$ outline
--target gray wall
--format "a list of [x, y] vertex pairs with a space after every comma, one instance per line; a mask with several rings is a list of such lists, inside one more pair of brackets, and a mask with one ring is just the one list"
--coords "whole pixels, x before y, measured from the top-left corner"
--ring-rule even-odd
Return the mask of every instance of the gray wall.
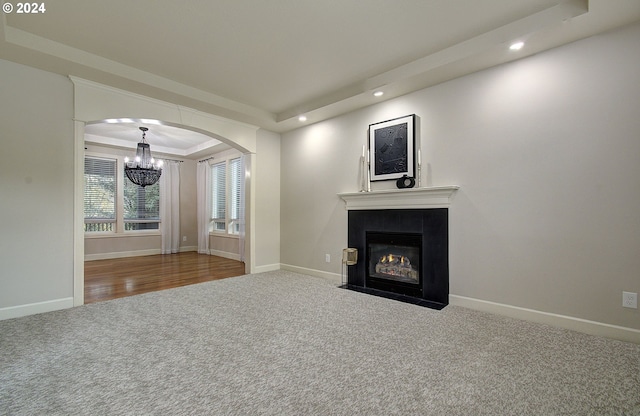
[[[640, 25], [637, 24], [455, 80], [337, 118], [282, 135], [281, 263], [336, 274], [340, 274], [340, 253], [347, 243], [347, 215], [337, 193], [358, 191], [358, 163], [369, 124], [413, 113], [420, 117], [418, 139], [423, 151], [423, 185], [460, 185], [450, 210], [450, 264], [451, 294], [626, 327], [640, 329], [639, 311], [621, 307], [622, 290], [640, 292], [640, 116]], [[375, 184], [374, 188], [394, 188], [393, 181]], [[324, 263], [325, 253], [332, 254], [332, 263]]]
[[0, 60], [0, 164], [0, 308], [40, 302], [55, 299], [64, 299], [73, 297], [73, 218], [74, 172], [73, 85], [67, 78], [5, 61]]

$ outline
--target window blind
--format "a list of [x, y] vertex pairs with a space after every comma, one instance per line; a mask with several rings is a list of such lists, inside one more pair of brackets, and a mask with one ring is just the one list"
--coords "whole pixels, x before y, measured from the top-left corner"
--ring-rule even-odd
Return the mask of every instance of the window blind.
[[113, 225], [116, 220], [116, 160], [90, 157], [85, 157], [84, 166], [84, 191], [85, 189], [84, 203], [85, 231], [113, 231]]
[[221, 162], [211, 166], [211, 181], [213, 189], [212, 196], [212, 209], [211, 218], [213, 222], [213, 226], [214, 230], [225, 230], [226, 226], [226, 162]]
[[230, 227], [230, 232], [235, 234], [239, 233], [240, 206], [241, 200], [240, 201], [243, 177], [241, 158], [231, 159], [230, 164], [231, 175], [230, 182], [231, 182], [230, 187], [231, 194], [230, 209], [231, 210], [230, 215], [231, 222]]

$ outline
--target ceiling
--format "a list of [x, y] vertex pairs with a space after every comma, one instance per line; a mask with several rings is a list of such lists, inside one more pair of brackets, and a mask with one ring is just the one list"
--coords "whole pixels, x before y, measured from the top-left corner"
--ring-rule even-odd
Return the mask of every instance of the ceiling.
[[[44, 3], [47, 11], [37, 14], [3, 13], [0, 18], [0, 58], [9, 60], [65, 75], [70, 75], [251, 124], [276, 132], [284, 132], [364, 107], [486, 68], [516, 59], [640, 20], [640, 0], [231, 0], [193, 0], [186, 2], [170, 0], [112, 0], [106, 1], [56, 0]], [[527, 42], [520, 51], [511, 51], [508, 47], [515, 39]], [[190, 149], [195, 146], [187, 137], [182, 144], [166, 147]], [[95, 135], [110, 134], [111, 124]], [[377, 89], [385, 92], [381, 98], [372, 96]], [[297, 118], [305, 114], [308, 120], [302, 124]]]
[[142, 132], [139, 127], [148, 127], [145, 138], [150, 145], [154, 155], [163, 154], [171, 157], [197, 159], [207, 157], [214, 153], [229, 149], [229, 145], [223, 143], [216, 139], [194, 131], [163, 124], [155, 120], [142, 120], [121, 119], [117, 120], [108, 120], [102, 123], [86, 124], [85, 129], [85, 143], [103, 146], [128, 149], [134, 150], [142, 138]]

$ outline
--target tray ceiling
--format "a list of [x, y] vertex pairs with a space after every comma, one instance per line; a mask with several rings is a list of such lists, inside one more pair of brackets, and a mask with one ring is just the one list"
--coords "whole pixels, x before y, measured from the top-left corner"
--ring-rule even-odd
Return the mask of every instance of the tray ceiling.
[[[177, 2], [172, 0], [114, 0], [95, 2], [80, 0], [57, 0], [45, 3], [48, 10], [41, 14], [4, 14], [1, 21], [0, 57], [62, 74], [75, 76], [280, 132], [299, 127], [298, 114], [307, 114], [307, 123], [312, 123], [473, 72], [605, 31], [640, 19], [640, 0], [400, 0], [394, 1], [382, 0], [228, 0]], [[525, 47], [517, 52], [509, 51], [508, 46], [514, 40], [525, 40]], [[371, 94], [378, 88], [385, 92], [379, 99]]]

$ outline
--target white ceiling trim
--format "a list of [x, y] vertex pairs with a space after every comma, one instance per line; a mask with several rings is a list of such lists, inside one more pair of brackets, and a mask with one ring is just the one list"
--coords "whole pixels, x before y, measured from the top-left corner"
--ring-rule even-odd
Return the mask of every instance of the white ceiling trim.
[[4, 41], [9, 44], [62, 59], [77, 65], [87, 67], [96, 71], [105, 72], [133, 81], [170, 92], [190, 99], [198, 101], [248, 116], [241, 121], [251, 124], [251, 120], [275, 120], [275, 115], [255, 107], [225, 98], [154, 74], [131, 67], [118, 62], [47, 39], [13, 27], [3, 24]]
[[[256, 133], [259, 127], [163, 101], [74, 77], [69, 77], [74, 84], [74, 120], [86, 123], [85, 134], [93, 136], [87, 140], [113, 146], [131, 148], [136, 146], [141, 137], [136, 127], [143, 125], [151, 128], [160, 140], [161, 144], [152, 143], [155, 151], [160, 151], [179, 156], [198, 158], [220, 147], [233, 147], [243, 152], [254, 153], [256, 148]], [[173, 137], [177, 146], [162, 146], [162, 141]], [[189, 149], [179, 148], [183, 143], [189, 143]], [[131, 128], [119, 128], [124, 124], [130, 124]], [[93, 126], [100, 126], [97, 130], [91, 131]]]
[[[182, 149], [158, 145], [149, 140], [146, 141], [151, 145], [153, 153], [160, 153], [188, 158], [195, 154], [209, 150], [215, 146], [220, 145], [220, 141], [213, 139], [210, 140], [186, 149]], [[85, 134], [85, 142], [90, 144], [136, 150], [138, 141], [133, 141], [124, 139], [120, 139], [112, 137], [107, 137], [86, 133]]]

